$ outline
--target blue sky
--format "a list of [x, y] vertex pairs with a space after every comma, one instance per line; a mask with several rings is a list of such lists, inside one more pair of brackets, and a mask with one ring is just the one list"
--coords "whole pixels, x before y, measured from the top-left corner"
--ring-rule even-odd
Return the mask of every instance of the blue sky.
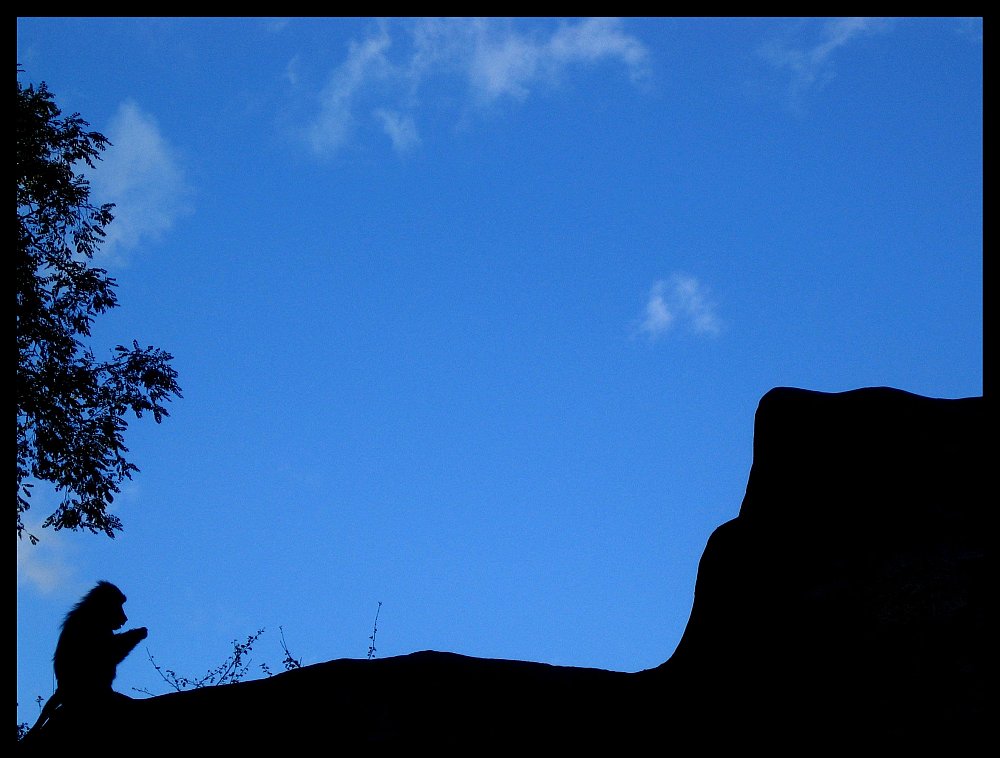
[[[47, 82], [65, 113], [77, 111], [113, 143], [91, 180], [96, 199], [118, 203], [99, 262], [118, 279], [121, 308], [99, 319], [92, 343], [99, 354], [133, 338], [171, 351], [184, 393], [164, 423], [132, 422], [126, 439], [140, 471], [114, 504], [126, 530], [117, 538], [44, 531], [38, 547], [17, 543], [18, 717], [34, 719], [33, 697], [52, 692], [51, 656], [62, 615], [98, 578], [115, 581], [130, 597], [126, 612], [151, 635], [119, 670], [118, 690], [166, 690], [145, 654], [185, 675], [200, 675], [226, 657], [232, 641], [265, 626], [253, 659], [280, 669], [279, 624], [293, 654], [309, 663], [365, 655], [379, 601], [378, 657], [425, 649], [627, 671], [653, 667], [670, 656], [687, 622], [699, 557], [712, 530], [738, 513], [751, 461], [753, 414], [761, 394], [780, 384], [833, 392], [881, 384], [942, 398], [982, 394], [982, 23], [971, 19], [623, 19], [414, 20], [21, 18], [16, 28], [22, 82]], [[38, 491], [28, 524], [50, 513], [56, 496]]]

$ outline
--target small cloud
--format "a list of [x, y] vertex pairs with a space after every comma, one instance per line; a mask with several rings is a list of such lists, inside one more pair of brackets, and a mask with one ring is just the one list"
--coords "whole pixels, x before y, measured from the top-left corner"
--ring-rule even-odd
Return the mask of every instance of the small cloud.
[[647, 48], [636, 38], [626, 33], [621, 20], [612, 18], [591, 18], [573, 22], [563, 22], [547, 36], [518, 31], [512, 24], [485, 20], [470, 22], [465, 28], [452, 26], [452, 33], [459, 39], [448, 47], [456, 57], [458, 68], [463, 71], [476, 97], [482, 102], [488, 103], [505, 96], [520, 99], [527, 97], [535, 83], [557, 83], [572, 66], [595, 65], [602, 62], [617, 62], [625, 65], [633, 81], [639, 81], [648, 75], [649, 54]]
[[649, 51], [639, 40], [624, 32], [621, 20], [610, 18], [593, 18], [584, 20], [576, 24], [564, 24], [553, 36], [547, 46], [549, 53], [554, 60], [565, 64], [578, 62], [593, 63], [606, 59], [617, 60], [625, 64], [632, 78], [637, 81], [649, 75]]
[[722, 322], [717, 314], [715, 304], [711, 301], [705, 288], [693, 277], [682, 274], [675, 274], [668, 279], [659, 280], [651, 287], [644, 311], [644, 316], [637, 328], [637, 333], [647, 336], [651, 340], [655, 340], [675, 327], [683, 327], [695, 335], [711, 337], [718, 336], [722, 330]]
[[528, 86], [539, 74], [544, 48], [513, 32], [509, 32], [494, 37], [488, 33], [479, 34], [472, 42], [471, 54], [466, 69], [466, 74], [472, 87], [483, 101], [491, 101], [506, 95], [521, 100], [529, 94]]
[[964, 17], [957, 20], [957, 32], [961, 35], [980, 45], [983, 41], [983, 21], [982, 17]]
[[674, 321], [675, 317], [664, 296], [665, 282], [659, 281], [652, 287], [645, 309], [645, 317], [638, 329], [654, 338], [670, 329]]
[[169, 230], [180, 215], [190, 212], [188, 201], [190, 192], [174, 150], [162, 135], [154, 119], [132, 101], [121, 104], [111, 123], [107, 135], [111, 144], [89, 176], [95, 197], [101, 202], [115, 202], [114, 220], [106, 229], [107, 235], [100, 254], [120, 258], [146, 241], [159, 239]]
[[270, 33], [276, 34], [281, 32], [289, 26], [290, 21], [286, 18], [274, 17], [276, 18], [266, 18], [262, 19], [263, 28]]
[[788, 87], [790, 96], [796, 100], [808, 91], [821, 88], [834, 77], [831, 60], [835, 52], [857, 38], [883, 32], [889, 29], [891, 21], [881, 18], [851, 17], [828, 20], [822, 25], [811, 42], [794, 44], [787, 41], [771, 40], [761, 47], [759, 55], [777, 69], [788, 72], [791, 77]]
[[412, 115], [404, 114], [385, 109], [376, 109], [373, 114], [381, 124], [385, 132], [391, 139], [394, 149], [401, 154], [420, 144], [420, 139]]
[[296, 55], [285, 65], [284, 76], [287, 82], [293, 87], [297, 86], [300, 81], [300, 75], [299, 71], [300, 65], [300, 59], [299, 55]]

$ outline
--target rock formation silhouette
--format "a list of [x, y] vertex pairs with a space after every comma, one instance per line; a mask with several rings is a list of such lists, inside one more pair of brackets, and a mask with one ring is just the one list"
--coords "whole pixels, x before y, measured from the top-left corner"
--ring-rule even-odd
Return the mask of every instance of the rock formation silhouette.
[[994, 501], [985, 461], [986, 404], [983, 397], [938, 400], [888, 388], [866, 388], [837, 394], [778, 387], [762, 397], [755, 418], [753, 463], [739, 515], [713, 532], [700, 562], [691, 617], [677, 649], [660, 667], [635, 673], [478, 658], [430, 651], [377, 660], [335, 660], [283, 673], [267, 679], [122, 702], [100, 724], [75, 722], [69, 713], [46, 729], [24, 752], [95, 748], [174, 749], [179, 753], [340, 750], [427, 749], [473, 755], [503, 747], [530, 754], [540, 751], [647, 749], [695, 754], [715, 749], [765, 748], [773, 752], [806, 755], [885, 748], [898, 752], [978, 745], [986, 734], [986, 503]]

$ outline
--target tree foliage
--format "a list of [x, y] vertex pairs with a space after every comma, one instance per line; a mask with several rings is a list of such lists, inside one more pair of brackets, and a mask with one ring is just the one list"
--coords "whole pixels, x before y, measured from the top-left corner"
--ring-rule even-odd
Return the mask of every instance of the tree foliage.
[[[62, 497], [59, 507], [41, 523], [43, 527], [103, 532], [112, 538], [123, 527], [119, 518], [107, 511], [121, 482], [139, 469], [127, 459], [123, 435], [129, 411], [138, 418], [149, 412], [158, 423], [168, 414], [163, 404], [181, 395], [169, 353], [152, 346], [116, 346], [108, 360], [100, 360], [80, 339], [89, 337], [94, 317], [117, 306], [116, 283], [107, 271], [91, 264], [112, 219], [113, 204], [94, 205], [90, 198], [90, 186], [82, 171], [93, 167], [110, 143], [77, 114], [64, 117], [45, 84], [21, 86], [19, 66], [15, 112], [18, 234], [16, 255], [17, 423], [17, 537], [27, 534], [21, 517], [29, 509], [32, 481], [49, 482]], [[32, 544], [38, 538], [28, 532]]]

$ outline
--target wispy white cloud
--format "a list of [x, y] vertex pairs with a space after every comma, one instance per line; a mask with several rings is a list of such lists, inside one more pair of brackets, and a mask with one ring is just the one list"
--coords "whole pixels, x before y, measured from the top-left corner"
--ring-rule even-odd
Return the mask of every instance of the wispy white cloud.
[[605, 18], [592, 18], [573, 24], [562, 24], [547, 45], [547, 52], [553, 59], [561, 64], [576, 62], [592, 63], [605, 59], [617, 60], [625, 64], [632, 78], [639, 81], [649, 75], [649, 53], [645, 46], [634, 37], [625, 33], [620, 20]]
[[71, 544], [63, 533], [41, 528], [40, 520], [25, 519], [26, 531], [39, 536], [40, 542], [33, 546], [26, 537], [17, 539], [17, 588], [31, 588], [44, 594], [48, 594], [64, 586], [75, 577], [71, 559]]
[[283, 31], [288, 27], [290, 22], [288, 18], [275, 17], [273, 18], [264, 18], [261, 21], [265, 30], [271, 33], [277, 34]]
[[683, 329], [698, 336], [714, 337], [722, 333], [723, 323], [717, 312], [716, 304], [712, 301], [706, 288], [694, 277], [684, 274], [675, 274], [667, 279], [656, 281], [650, 289], [642, 318], [635, 332], [654, 340], [675, 328]]
[[416, 147], [420, 142], [413, 116], [386, 109], [376, 109], [373, 113], [381, 124], [385, 132], [389, 136], [396, 151], [402, 153]]
[[175, 151], [161, 133], [155, 120], [132, 101], [120, 105], [106, 134], [112, 144], [103, 154], [103, 159], [89, 176], [96, 200], [115, 203], [114, 220], [107, 228], [107, 236], [100, 254], [121, 259], [128, 252], [148, 241], [156, 241], [171, 228], [179, 216], [190, 211], [190, 191]]
[[294, 87], [298, 85], [300, 80], [299, 68], [300, 66], [300, 55], [296, 55], [285, 65], [284, 76], [290, 85]]
[[543, 82], [550, 84], [558, 81], [569, 67], [580, 64], [596, 64], [603, 61], [616, 61], [624, 64], [634, 81], [643, 78], [648, 72], [649, 52], [637, 39], [625, 33], [620, 20], [597, 17], [572, 23], [563, 22], [547, 37], [528, 36], [507, 25], [498, 29], [482, 24], [478, 25], [470, 46], [471, 53], [467, 71], [470, 85], [482, 99], [490, 101], [506, 96], [525, 98], [536, 84]]
[[812, 37], [808, 42], [771, 39], [760, 48], [760, 55], [774, 67], [790, 75], [788, 91], [795, 102], [807, 91], [822, 88], [834, 75], [832, 60], [836, 52], [856, 39], [889, 30], [892, 20], [882, 18], [848, 17], [826, 20], [818, 28], [811, 24], [799, 26], [800, 36], [808, 34]]
[[344, 146], [363, 122], [358, 114], [368, 111], [399, 151], [418, 145], [417, 112], [429, 81], [443, 79], [459, 86], [459, 92], [450, 92], [447, 97], [475, 106], [491, 106], [505, 99], [525, 100], [538, 85], [555, 86], [576, 66], [610, 63], [621, 65], [634, 82], [648, 76], [649, 54], [644, 44], [626, 32], [620, 20], [603, 18], [561, 22], [544, 30], [505, 19], [430, 19], [401, 22], [382, 22], [366, 39], [351, 41], [345, 59], [332, 73], [318, 97], [319, 112], [307, 128], [309, 143], [318, 154], [330, 155]]
[[387, 51], [392, 42], [386, 26], [382, 24], [378, 33], [360, 42], [351, 41], [346, 60], [332, 74], [319, 96], [320, 112], [308, 129], [310, 143], [315, 152], [322, 154], [333, 154], [346, 143], [356, 120], [355, 112], [357, 95], [363, 86], [389, 77], [394, 68], [387, 58]]
[[645, 333], [653, 339], [669, 330], [675, 321], [675, 316], [667, 302], [664, 293], [664, 282], [658, 281], [651, 290], [645, 308], [645, 316], [639, 327], [639, 331]]
[[983, 17], [964, 17], [957, 19], [957, 31], [960, 35], [965, 37], [978, 44], [982, 44], [983, 40]]
[[475, 27], [476, 34], [470, 38], [469, 57], [465, 66], [469, 84], [479, 97], [487, 102], [506, 96], [522, 99], [529, 95], [529, 85], [541, 75], [545, 63], [554, 63], [554, 58], [546, 57], [546, 47], [508, 28], [498, 32], [483, 24]]
[[[56, 510], [61, 496], [47, 483], [35, 482], [30, 509], [23, 516], [25, 532], [36, 536], [39, 540], [37, 544], [32, 545], [27, 537], [17, 538], [17, 585], [48, 594], [75, 584], [79, 582], [80, 554], [78, 548], [80, 534], [67, 529], [59, 530], [41, 527], [47, 516]], [[119, 516], [144, 499], [143, 485], [138, 480], [124, 480], [113, 504], [108, 505], [108, 512]], [[103, 536], [99, 537], [91, 536], [82, 539], [107, 540]]]

